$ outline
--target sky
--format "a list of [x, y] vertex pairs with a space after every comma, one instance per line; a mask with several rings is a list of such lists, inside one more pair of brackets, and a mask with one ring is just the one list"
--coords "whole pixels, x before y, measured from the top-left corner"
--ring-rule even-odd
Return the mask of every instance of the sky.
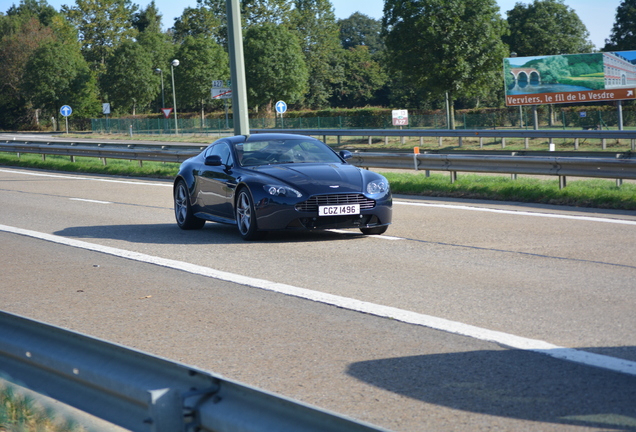
[[[586, 27], [590, 34], [590, 39], [597, 48], [603, 48], [605, 39], [609, 38], [614, 21], [616, 10], [622, 0], [565, 0], [564, 3], [575, 11]], [[383, 14], [384, 0], [331, 0], [337, 18], [346, 18], [356, 12], [360, 12], [372, 18], [381, 19]], [[186, 7], [193, 7], [197, 5], [196, 0], [154, 0], [163, 17], [164, 28], [172, 27], [175, 18], [179, 16]], [[502, 17], [506, 18], [506, 11], [511, 10], [517, 2], [528, 4], [531, 0], [497, 0]], [[75, 0], [47, 0], [49, 4], [59, 10], [62, 5], [75, 5]], [[0, 11], [5, 12], [14, 3], [19, 4], [20, 0], [0, 0]], [[137, 4], [142, 7], [146, 7], [151, 0], [132, 0], [132, 3]]]

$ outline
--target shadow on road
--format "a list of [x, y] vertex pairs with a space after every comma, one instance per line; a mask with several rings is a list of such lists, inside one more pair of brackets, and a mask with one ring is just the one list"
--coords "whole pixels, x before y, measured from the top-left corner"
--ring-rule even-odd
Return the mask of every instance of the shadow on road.
[[[636, 431], [636, 376], [628, 375], [557, 359], [531, 352], [516, 350], [480, 351], [392, 358], [354, 363], [348, 368], [348, 374], [372, 385], [414, 399], [455, 409], [497, 416], [534, 421], [591, 427], [606, 430]], [[636, 347], [620, 348], [589, 349], [610, 356], [616, 351], [617, 356], [635, 358]]]
[[[208, 222], [202, 230], [181, 230], [174, 224], [119, 225], [68, 227], [53, 234], [78, 239], [105, 239], [120, 240], [135, 243], [162, 244], [183, 244], [202, 245], [246, 243], [240, 236], [235, 226]], [[317, 242], [361, 239], [365, 237], [358, 231], [353, 230], [349, 232], [319, 231], [300, 231], [283, 231], [267, 232], [264, 238], [253, 243], [282, 243], [305, 242]]]

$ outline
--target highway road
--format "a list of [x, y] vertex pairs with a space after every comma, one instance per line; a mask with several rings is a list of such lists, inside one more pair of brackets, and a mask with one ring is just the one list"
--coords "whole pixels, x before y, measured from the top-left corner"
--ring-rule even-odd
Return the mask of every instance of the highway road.
[[561, 431], [636, 430], [636, 213], [630, 212], [399, 196], [394, 203], [394, 223], [384, 236], [364, 236], [354, 230], [301, 233], [273, 233], [260, 242], [243, 242], [233, 227], [209, 223], [200, 231], [181, 231], [174, 222], [170, 181], [59, 173], [0, 167], [0, 308], [185, 363], [395, 431]]

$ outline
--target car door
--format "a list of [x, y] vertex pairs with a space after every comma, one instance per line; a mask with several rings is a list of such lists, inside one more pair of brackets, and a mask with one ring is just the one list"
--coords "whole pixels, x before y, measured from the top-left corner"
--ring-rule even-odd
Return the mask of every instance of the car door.
[[234, 166], [234, 161], [228, 144], [223, 142], [215, 145], [207, 150], [205, 154], [206, 158], [210, 156], [219, 156], [222, 164], [217, 166], [204, 165], [199, 173], [198, 200], [201, 204], [204, 212], [218, 217], [232, 219], [234, 218], [232, 202], [233, 193], [235, 186], [234, 178], [232, 174], [232, 170]]

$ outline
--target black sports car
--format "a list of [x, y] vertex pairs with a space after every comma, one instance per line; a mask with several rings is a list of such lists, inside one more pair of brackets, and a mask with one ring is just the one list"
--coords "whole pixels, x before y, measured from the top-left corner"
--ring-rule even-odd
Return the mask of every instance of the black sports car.
[[337, 153], [319, 140], [307, 136], [284, 134], [258, 134], [249, 136], [234, 136], [217, 140], [196, 156], [182, 163], [173, 188], [175, 215], [178, 226], [183, 229], [201, 229], [207, 221], [235, 224], [244, 240], [258, 239], [264, 230], [358, 228], [365, 234], [383, 234], [392, 220], [392, 197], [387, 180], [379, 174], [350, 165], [346, 161], [352, 154], [345, 150]]

